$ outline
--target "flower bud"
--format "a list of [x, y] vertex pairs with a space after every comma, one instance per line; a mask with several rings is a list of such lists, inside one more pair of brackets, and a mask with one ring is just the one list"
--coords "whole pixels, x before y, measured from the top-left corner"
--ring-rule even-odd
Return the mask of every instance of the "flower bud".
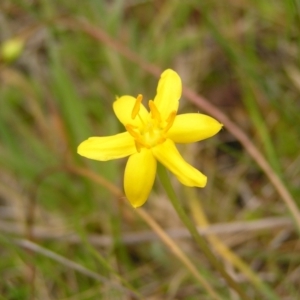
[[12, 62], [18, 58], [21, 54], [24, 47], [24, 40], [20, 38], [12, 38], [3, 42], [0, 46], [0, 60], [5, 62], [8, 63]]

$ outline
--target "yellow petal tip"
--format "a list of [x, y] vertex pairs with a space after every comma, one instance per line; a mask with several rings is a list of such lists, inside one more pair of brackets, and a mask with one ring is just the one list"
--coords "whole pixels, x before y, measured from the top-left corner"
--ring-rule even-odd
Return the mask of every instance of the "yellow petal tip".
[[144, 205], [146, 202], [148, 198], [144, 199], [139, 199], [129, 200], [127, 196], [127, 199], [130, 203], [133, 208], [136, 209]]

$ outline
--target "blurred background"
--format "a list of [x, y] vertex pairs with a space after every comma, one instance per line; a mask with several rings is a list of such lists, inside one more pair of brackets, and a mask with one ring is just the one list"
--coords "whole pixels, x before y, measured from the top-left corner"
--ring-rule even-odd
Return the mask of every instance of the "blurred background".
[[[111, 191], [122, 190], [125, 159], [106, 162], [92, 161], [81, 157], [75, 152], [79, 143], [91, 136], [111, 135], [125, 130], [113, 113], [112, 104], [116, 96], [142, 94], [146, 100], [154, 99], [158, 78], [154, 75], [167, 68], [175, 69], [182, 78], [184, 86], [203, 96], [244, 131], [290, 192], [296, 205], [300, 206], [300, 155], [300, 2], [296, 0], [276, 1], [234, 0], [224, 1], [190, 0], [186, 1], [164, 0], [100, 1], [1, 0], [0, 17], [0, 299], [69, 299], [137, 299], [127, 291], [139, 292], [138, 299], [211, 299], [205, 291], [129, 205], [125, 198]], [[235, 225], [219, 235], [225, 245], [246, 262], [258, 277], [282, 299], [298, 299], [300, 295], [300, 243], [288, 208], [266, 175], [249, 154], [238, 138], [227, 129], [226, 127], [215, 137], [195, 144], [180, 146], [181, 153], [188, 161], [209, 177], [208, 186], [203, 189], [185, 189], [171, 176], [175, 188], [192, 221], [200, 226], [206, 217], [210, 224]], [[239, 299], [210, 265], [189, 236], [164, 193], [158, 181], [143, 209], [169, 233], [221, 296], [225, 299]], [[225, 258], [225, 264], [251, 299], [264, 299], [259, 290], [251, 285], [243, 272], [235, 269]], [[209, 113], [186, 97], [182, 97], [179, 112], [194, 112]], [[255, 229], [248, 224], [265, 221], [261, 227]], [[205, 213], [204, 218], [197, 220], [197, 209]]]

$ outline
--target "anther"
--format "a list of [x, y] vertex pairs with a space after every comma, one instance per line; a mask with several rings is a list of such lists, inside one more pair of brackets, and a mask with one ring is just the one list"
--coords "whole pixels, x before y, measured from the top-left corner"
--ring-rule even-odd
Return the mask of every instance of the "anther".
[[137, 127], [133, 125], [129, 124], [125, 125], [126, 130], [128, 131], [131, 136], [137, 139], [138, 138], [140, 138], [140, 134], [139, 133], [135, 131]]
[[148, 106], [149, 104], [149, 106], [151, 113], [152, 119], [154, 119], [160, 122], [161, 122], [161, 116], [159, 111], [154, 103], [154, 101], [150, 100]]
[[132, 119], [136, 119], [135, 118], [138, 114], [140, 110], [140, 107], [143, 97], [141, 94], [139, 94], [136, 99], [136, 101], [132, 110], [131, 117]]
[[172, 111], [169, 115], [166, 121], [167, 122], [167, 126], [164, 129], [165, 134], [172, 126], [174, 122], [176, 115], [176, 111]]
[[141, 151], [141, 147], [142, 147], [135, 139], [135, 146], [138, 153], [142, 152]]

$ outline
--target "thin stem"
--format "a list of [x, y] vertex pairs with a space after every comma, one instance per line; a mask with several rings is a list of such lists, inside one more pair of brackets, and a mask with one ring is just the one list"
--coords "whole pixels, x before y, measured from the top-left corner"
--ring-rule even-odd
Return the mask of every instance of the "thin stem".
[[211, 251], [207, 244], [206, 240], [198, 233], [197, 229], [186, 214], [181, 205], [170, 182], [168, 174], [165, 168], [159, 163], [157, 171], [162, 184], [173, 206], [181, 220], [187, 228], [198, 245], [210, 262], [221, 274], [227, 282], [231, 288], [235, 290], [243, 300], [251, 300], [244, 292], [241, 288], [232, 278], [225, 270], [221, 263], [217, 259]]
[[139, 216], [153, 229], [163, 242], [169, 249], [186, 267], [200, 284], [208, 293], [213, 299], [222, 300], [222, 299], [211, 286], [209, 282], [205, 279], [193, 264], [186, 254], [179, 248], [176, 244], [165, 232], [147, 212], [141, 208], [138, 208], [136, 211]]
[[89, 269], [84, 266], [73, 261], [50, 250], [43, 247], [37, 244], [25, 239], [13, 239], [14, 243], [24, 248], [49, 258], [59, 263], [64, 266], [74, 270], [82, 274], [99, 282], [104, 283], [111, 286], [111, 287], [119, 289], [121, 291], [125, 292], [130, 295], [136, 299], [141, 299], [141, 296], [135, 291], [131, 290], [128, 288], [123, 286], [119, 283], [106, 278], [103, 276]]
[[[28, 214], [31, 218], [29, 219], [33, 224], [34, 214], [34, 206], [38, 200], [36, 199], [39, 185], [51, 174], [58, 172], [69, 172], [78, 173], [87, 176], [86, 173], [87, 172], [91, 178], [94, 174], [88, 170], [74, 166], [69, 165], [65, 166], [56, 166], [48, 169], [43, 172], [37, 176], [29, 192], [33, 207]], [[84, 232], [81, 232], [80, 242], [83, 241], [88, 248], [95, 256], [104, 268], [110, 272], [127, 288], [141, 300], [142, 297], [137, 290], [133, 287], [110, 266], [107, 262], [91, 245], [87, 238], [84, 234]], [[108, 189], [120, 194], [122, 193], [113, 185], [98, 175], [97, 179], [104, 186]], [[33, 226], [30, 222], [30, 226], [28, 232], [28, 241], [34, 242]], [[33, 269], [32, 282], [32, 295], [34, 295], [34, 289], [35, 269]], [[30, 247], [24, 247], [33, 253]], [[80, 227], [77, 229], [80, 230]]]
[[[140, 216], [159, 237], [161, 240], [168, 248], [182, 263], [187, 269], [214, 300], [223, 300], [215, 291], [211, 286], [207, 280], [201, 275], [193, 264], [188, 257], [166, 233], [157, 223], [146, 211], [141, 208], [135, 210], [136, 214]], [[69, 165], [68, 170], [74, 173], [85, 177], [107, 188], [112, 194], [118, 198], [124, 199], [123, 193], [115, 186], [111, 183], [102, 177], [90, 170], [73, 165]]]
[[[230, 249], [227, 245], [223, 243], [222, 239], [218, 237], [218, 235], [212, 233], [207, 235], [207, 239], [210, 243], [223, 259], [227, 261], [236, 268], [240, 270], [259, 291], [263, 294], [270, 299], [275, 300], [279, 300], [278, 296], [268, 285], [264, 283], [254, 271], [250, 268], [246, 262], [245, 262]], [[194, 217], [196, 224], [201, 226], [201, 228], [205, 228], [209, 226], [209, 222], [204, 211], [200, 201], [196, 198], [196, 194], [195, 189], [186, 188], [185, 190], [188, 197], [188, 201], [193, 218]]]

